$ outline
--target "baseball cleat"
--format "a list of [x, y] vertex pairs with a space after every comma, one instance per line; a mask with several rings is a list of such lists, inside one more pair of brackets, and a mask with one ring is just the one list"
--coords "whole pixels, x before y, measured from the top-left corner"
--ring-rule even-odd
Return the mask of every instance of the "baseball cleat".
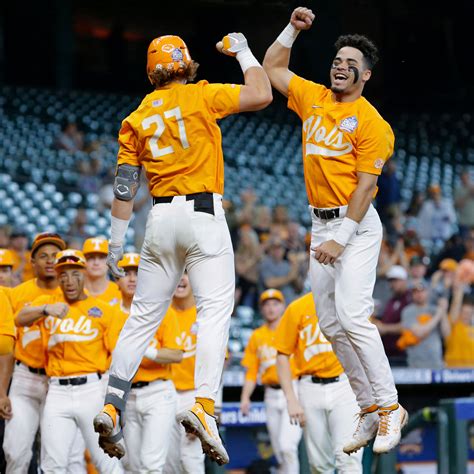
[[123, 457], [125, 453], [125, 447], [123, 439], [123, 434], [119, 422], [119, 415], [113, 405], [107, 404], [98, 415], [94, 418], [94, 429], [99, 435], [99, 445], [109, 457], [116, 457], [119, 459]]
[[356, 452], [360, 449], [367, 446], [377, 433], [379, 425], [378, 407], [374, 405], [364, 410], [363, 410], [357, 415], [359, 419], [356, 429], [351, 439], [343, 448], [344, 453], [349, 455]]
[[183, 425], [186, 432], [196, 435], [200, 439], [204, 453], [220, 465], [229, 463], [229, 457], [223, 444], [219, 434], [215, 417], [206, 413], [201, 404], [195, 403], [193, 407], [180, 413], [176, 417], [177, 421]]
[[380, 408], [379, 413], [379, 428], [373, 447], [374, 453], [380, 454], [389, 452], [392, 449], [399, 444], [401, 437], [401, 431], [408, 421], [408, 412], [399, 404], [385, 408]]

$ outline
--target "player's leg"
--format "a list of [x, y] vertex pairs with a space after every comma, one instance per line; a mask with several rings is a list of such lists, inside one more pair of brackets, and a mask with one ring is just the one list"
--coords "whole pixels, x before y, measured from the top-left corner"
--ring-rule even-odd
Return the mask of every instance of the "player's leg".
[[47, 381], [46, 376], [38, 375], [30, 373], [26, 367], [18, 364], [15, 368], [9, 394], [12, 407], [13, 417], [5, 422], [5, 430], [3, 447], [7, 464], [6, 473], [26, 472], [30, 463], [32, 456], [32, 447], [40, 423], [40, 419], [47, 390]]
[[[340, 259], [336, 264], [335, 293], [337, 315], [363, 367], [374, 393], [376, 403], [391, 419], [390, 423], [380, 423], [378, 436], [383, 435], [374, 446], [374, 450], [378, 450], [378, 444], [382, 442], [381, 450], [390, 449], [399, 442], [400, 437], [399, 428], [408, 421], [406, 411], [398, 405], [398, 396], [390, 366], [377, 328], [369, 319], [373, 313], [374, 305], [372, 295], [376, 277], [376, 271], [382, 236], [382, 226], [376, 210], [371, 206], [360, 224], [358, 232], [347, 246]], [[385, 430], [387, 424], [389, 428]]]
[[280, 433], [281, 417], [282, 413], [280, 409], [278, 397], [278, 390], [269, 387], [265, 387], [264, 398], [264, 403], [266, 415], [266, 424], [273, 452], [277, 461], [279, 466], [281, 466], [283, 461], [281, 456]]
[[132, 389], [129, 397], [127, 401], [127, 408], [124, 413], [124, 426], [123, 431], [126, 450], [126, 462], [122, 459], [125, 469], [131, 472], [138, 472], [142, 469], [140, 452], [141, 448], [143, 432], [143, 414], [139, 411], [137, 399], [139, 396], [139, 389]]
[[75, 437], [71, 447], [71, 451], [69, 454], [69, 459], [68, 474], [74, 474], [86, 471], [86, 467], [85, 452], [86, 448], [84, 439], [81, 432], [79, 428], [77, 428]]
[[359, 408], [353, 392], [347, 379], [344, 377], [341, 381], [326, 385], [326, 389], [330, 394], [330, 407], [328, 411], [328, 421], [332, 444], [332, 449], [335, 454], [335, 462], [338, 472], [350, 474], [362, 474], [362, 459], [363, 449], [358, 450], [357, 452], [350, 455], [344, 453], [343, 448], [350, 440], [357, 426], [357, 415]]
[[329, 434], [329, 428], [327, 416], [327, 402], [323, 387], [303, 378], [299, 381], [298, 390], [299, 401], [304, 411], [306, 419], [306, 425], [304, 429], [304, 438], [310, 466], [313, 474], [333, 474], [335, 469], [334, 459], [334, 455]]

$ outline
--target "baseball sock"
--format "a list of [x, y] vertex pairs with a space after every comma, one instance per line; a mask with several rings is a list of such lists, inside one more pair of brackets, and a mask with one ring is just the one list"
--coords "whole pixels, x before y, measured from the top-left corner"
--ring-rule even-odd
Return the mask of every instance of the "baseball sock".
[[393, 411], [397, 409], [398, 409], [399, 405], [398, 403], [395, 404], [391, 406], [385, 407], [380, 407], [379, 410], [382, 411]]
[[196, 397], [196, 403], [197, 403], [201, 404], [205, 412], [210, 415], [214, 416], [214, 407], [215, 403], [214, 400], [207, 398]]
[[362, 409], [361, 411], [364, 413], [372, 413], [378, 410], [380, 408], [375, 404], [368, 407]]

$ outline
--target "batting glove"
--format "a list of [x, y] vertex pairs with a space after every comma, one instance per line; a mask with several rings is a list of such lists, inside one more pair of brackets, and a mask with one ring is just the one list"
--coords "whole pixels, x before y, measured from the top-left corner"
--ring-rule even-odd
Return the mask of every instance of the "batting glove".
[[109, 243], [109, 250], [107, 258], [107, 263], [108, 267], [112, 274], [116, 278], [120, 278], [125, 276], [124, 270], [118, 266], [119, 261], [123, 258], [123, 248], [121, 244], [115, 244]]
[[222, 52], [227, 55], [235, 57], [238, 53], [246, 49], [248, 49], [248, 45], [247, 40], [242, 33], [230, 33], [225, 36], [222, 40], [223, 45]]

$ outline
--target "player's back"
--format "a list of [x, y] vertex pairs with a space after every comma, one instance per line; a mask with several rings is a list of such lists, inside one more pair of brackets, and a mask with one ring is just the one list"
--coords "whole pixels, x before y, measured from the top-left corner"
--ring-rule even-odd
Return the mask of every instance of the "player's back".
[[221, 141], [221, 133], [216, 121], [232, 113], [238, 113], [240, 86], [220, 84], [210, 84], [205, 81], [201, 81], [196, 84], [171, 83], [148, 94], [137, 109], [123, 121], [119, 137], [120, 146], [118, 164], [142, 165], [146, 171], [152, 196], [164, 196], [183, 195], [202, 192], [223, 194], [224, 176], [224, 168]]

